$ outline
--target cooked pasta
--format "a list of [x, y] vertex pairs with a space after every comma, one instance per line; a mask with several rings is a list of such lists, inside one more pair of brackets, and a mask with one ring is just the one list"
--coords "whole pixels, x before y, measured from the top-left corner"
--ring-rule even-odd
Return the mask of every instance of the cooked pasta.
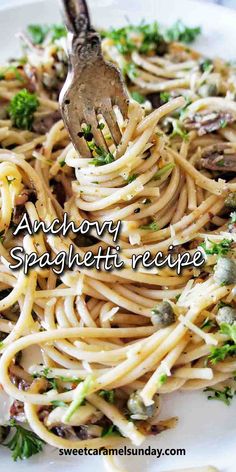
[[[4, 390], [13, 400], [11, 416], [19, 421], [19, 411], [34, 432], [47, 443], [59, 448], [109, 447], [122, 443], [121, 435], [138, 447], [148, 435], [156, 434], [169, 426], [159, 426], [159, 401], [166, 393], [217, 387], [221, 393], [234, 390], [236, 322], [235, 292], [236, 272], [235, 252], [236, 230], [236, 92], [235, 67], [219, 59], [211, 61], [179, 42], [159, 41], [162, 51], [151, 42], [146, 50], [141, 47], [147, 40], [143, 28], [127, 27], [125, 39], [133, 46], [122, 52], [118, 45], [119, 34], [104, 34], [103, 49], [105, 57], [119, 66], [125, 75], [130, 96], [129, 112], [127, 121], [115, 108], [116, 118], [123, 138], [116, 148], [106, 122], [100, 117], [99, 125], [108, 150], [95, 147], [89, 122], [81, 125], [81, 138], [91, 151], [91, 159], [78, 154], [69, 139], [58, 109], [58, 94], [67, 72], [67, 61], [64, 49], [64, 37], [53, 38], [49, 31], [40, 44], [35, 45], [23, 36], [26, 46], [26, 58], [14, 62], [3, 69], [0, 84], [1, 109], [0, 132], [0, 203], [1, 211], [0, 320], [1, 342], [0, 381]], [[119, 244], [125, 265], [122, 270], [107, 271], [84, 268], [68, 270], [58, 276], [49, 268], [36, 267], [27, 274], [11, 270], [10, 249], [21, 245], [27, 254], [35, 251], [39, 256], [46, 252], [53, 256], [68, 249], [71, 243], [82, 258], [89, 249], [96, 255], [99, 245], [104, 249], [116, 245], [106, 232], [99, 238], [92, 230], [88, 238], [71, 233], [65, 237], [41, 232], [32, 235], [22, 232], [13, 237], [14, 231], [25, 211], [29, 222], [43, 221], [50, 225], [55, 218], [62, 219], [64, 212], [78, 225], [85, 220], [122, 222]], [[186, 252], [193, 254], [199, 247], [206, 260], [204, 267], [184, 269], [179, 276], [170, 267], [132, 270], [131, 258], [148, 250], [153, 257], [160, 251], [177, 255]], [[24, 355], [33, 346], [40, 347], [42, 358], [40, 363], [31, 362], [30, 368], [24, 366]], [[25, 116], [18, 116], [22, 102]]]

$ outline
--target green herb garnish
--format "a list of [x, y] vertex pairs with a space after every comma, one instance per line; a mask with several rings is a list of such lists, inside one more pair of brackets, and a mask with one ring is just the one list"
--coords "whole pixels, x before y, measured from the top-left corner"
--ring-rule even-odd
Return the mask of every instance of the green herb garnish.
[[211, 353], [208, 357], [209, 360], [213, 365], [224, 360], [226, 359], [224, 358], [231, 356], [235, 356], [236, 354], [236, 345], [231, 342], [228, 342], [226, 343], [220, 347], [211, 347]]
[[101, 437], [114, 436], [122, 436], [122, 435], [117, 427], [118, 426], [113, 425], [109, 425], [111, 426], [105, 427], [103, 429], [101, 435]]
[[100, 390], [98, 394], [105, 400], [109, 403], [114, 404], [115, 400], [115, 391], [113, 390]]
[[29, 92], [25, 89], [20, 90], [12, 99], [9, 105], [8, 110], [9, 115], [12, 121], [14, 126], [20, 129], [24, 129], [31, 130], [34, 116], [34, 113], [37, 109], [39, 105], [39, 101], [36, 95]]
[[137, 174], [131, 174], [126, 180], [127, 184], [129, 184], [133, 182], [138, 176]]
[[92, 160], [89, 163], [95, 166], [101, 166], [112, 163], [114, 161], [114, 157], [112, 153], [108, 151], [107, 151], [103, 148], [98, 146], [93, 143], [89, 143], [89, 148], [95, 152], [96, 154]]
[[181, 124], [180, 124], [179, 120], [175, 119], [173, 119], [171, 123], [172, 123], [173, 130], [171, 134], [168, 136], [171, 138], [175, 138], [173, 137], [179, 136], [185, 141], [189, 140], [188, 139], [188, 132], [182, 128]]
[[215, 242], [208, 239], [207, 241], [211, 243], [211, 247], [207, 247], [207, 243], [205, 242], [200, 244], [200, 245], [204, 250], [204, 252], [208, 255], [217, 255], [222, 256], [228, 254], [229, 250], [230, 251], [233, 240], [225, 239], [224, 239], [219, 243], [215, 243]]
[[125, 55], [130, 54], [134, 51], [137, 51], [145, 54], [151, 51], [156, 51], [160, 45], [164, 42], [163, 36], [159, 33], [159, 27], [157, 21], [149, 24], [142, 22], [139, 26], [130, 25], [116, 29], [112, 29], [109, 31], [102, 32], [102, 36], [112, 39], [116, 47], [121, 54]]
[[131, 92], [131, 95], [134, 100], [140, 104], [143, 104], [146, 100], [145, 96], [140, 93], [136, 91], [132, 91], [134, 92]]
[[157, 382], [158, 388], [161, 387], [165, 382], [166, 384], [167, 378], [167, 374], [163, 373], [162, 374], [161, 373]]
[[204, 72], [210, 71], [213, 67], [213, 64], [211, 60], [207, 58], [208, 59], [206, 59], [202, 61], [201, 60], [200, 67], [201, 71]]
[[67, 407], [67, 404], [65, 402], [58, 400], [53, 400], [55, 401], [51, 401], [51, 405], [52, 404], [54, 408], [59, 407]]
[[160, 99], [162, 103], [166, 103], [170, 100], [171, 96], [169, 92], [161, 92], [160, 95]]
[[158, 222], [154, 221], [149, 224], [145, 225], [142, 225], [138, 228], [145, 230], [158, 231], [159, 228], [157, 223]]
[[230, 337], [232, 341], [236, 344], [236, 324], [230, 325], [226, 323], [221, 323], [220, 328], [220, 333], [221, 333]]
[[165, 38], [169, 41], [176, 41], [180, 42], [189, 43], [193, 42], [201, 32], [201, 28], [199, 27], [194, 27], [192, 28], [185, 25], [184, 24], [181, 20], [178, 20], [173, 26], [166, 31]]
[[63, 25], [59, 25], [55, 24], [50, 26], [46, 25], [32, 24], [27, 27], [27, 32], [31, 40], [35, 45], [39, 45], [43, 43], [47, 36], [51, 36], [50, 37], [51, 42], [55, 42], [54, 41], [66, 36], [67, 32], [66, 33], [66, 29]]
[[11, 427], [15, 428], [15, 432], [12, 438], [5, 444], [12, 452], [12, 457], [15, 462], [19, 459], [25, 459], [30, 457], [35, 454], [42, 451], [43, 447], [44, 441], [38, 437], [35, 433], [24, 428], [18, 424], [16, 424], [14, 420], [11, 420], [10, 425]]
[[167, 164], [158, 170], [154, 175], [153, 179], [156, 180], [162, 179], [160, 178], [175, 167], [175, 164], [170, 162], [170, 163]]
[[207, 396], [208, 400], [217, 400], [221, 401], [227, 405], [228, 406], [229, 406], [235, 394], [235, 392], [231, 387], [227, 386], [222, 390], [218, 390], [210, 387], [206, 387], [208, 388], [204, 389], [204, 392], [210, 393], [212, 394]]

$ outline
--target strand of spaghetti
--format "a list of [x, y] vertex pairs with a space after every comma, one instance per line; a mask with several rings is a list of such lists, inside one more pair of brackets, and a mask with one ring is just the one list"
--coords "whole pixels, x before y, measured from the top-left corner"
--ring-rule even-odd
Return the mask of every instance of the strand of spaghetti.
[[4, 340], [2, 345], [2, 349], [25, 332], [28, 330], [33, 329], [34, 323], [31, 312], [33, 307], [34, 299], [34, 293], [37, 281], [37, 275], [35, 272], [31, 272], [27, 279], [26, 291], [23, 306], [19, 317], [14, 327], [11, 332]]

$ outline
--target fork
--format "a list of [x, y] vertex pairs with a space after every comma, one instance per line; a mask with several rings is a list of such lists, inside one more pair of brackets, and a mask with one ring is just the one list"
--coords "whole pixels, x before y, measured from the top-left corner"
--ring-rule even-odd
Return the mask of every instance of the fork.
[[62, 116], [72, 142], [79, 153], [82, 157], [91, 157], [91, 152], [83, 136], [83, 124], [89, 125], [95, 144], [108, 152], [107, 144], [101, 129], [98, 116], [101, 115], [105, 121], [108, 127], [112, 138], [116, 146], [120, 143], [121, 137], [120, 129], [117, 123], [116, 115], [113, 106], [118, 106], [125, 120], [127, 116], [128, 108], [128, 96], [126, 91], [124, 82], [119, 71], [114, 65], [107, 62], [103, 59], [101, 48], [101, 40], [99, 35], [91, 26], [87, 5], [85, 0], [62, 0], [64, 16], [64, 21], [68, 31], [68, 36], [67, 40], [68, 46], [69, 66], [67, 78], [60, 94], [59, 100]]

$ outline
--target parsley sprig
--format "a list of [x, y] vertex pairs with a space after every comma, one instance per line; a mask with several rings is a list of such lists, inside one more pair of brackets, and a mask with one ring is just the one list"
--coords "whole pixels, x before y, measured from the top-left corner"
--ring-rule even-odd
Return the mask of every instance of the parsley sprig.
[[218, 400], [229, 406], [235, 394], [235, 393], [234, 389], [228, 386], [225, 386], [223, 390], [219, 390], [209, 387], [205, 388], [203, 391], [211, 394], [207, 396], [208, 400]]
[[27, 28], [27, 32], [33, 44], [38, 45], [42, 44], [47, 37], [50, 37], [50, 41], [52, 42], [66, 36], [67, 32], [66, 33], [66, 28], [62, 25], [58, 24], [54, 24], [50, 26], [48, 25], [30, 24]]
[[29, 92], [25, 89], [24, 89], [15, 94], [10, 103], [8, 108], [8, 112], [13, 124], [17, 128], [27, 130], [31, 130], [33, 122], [34, 114], [37, 109], [39, 105], [39, 101], [36, 95]]
[[13, 420], [11, 420], [10, 425], [11, 427], [15, 428], [14, 434], [10, 440], [5, 444], [12, 452], [12, 457], [15, 462], [19, 459], [25, 459], [30, 457], [35, 454], [42, 451], [43, 447], [44, 441], [41, 439], [33, 432], [24, 428]]
[[[215, 242], [208, 239], [207, 242], [201, 243], [200, 245], [204, 250], [204, 252], [208, 255], [217, 255], [222, 256], [228, 254], [229, 250], [230, 251], [233, 241], [234, 240], [224, 239], [219, 243], [215, 243]], [[209, 244], [210, 242], [210, 246]]]
[[213, 365], [221, 361], [225, 360], [225, 358], [231, 356], [235, 356], [236, 354], [236, 324], [230, 325], [226, 323], [222, 323], [220, 326], [220, 333], [223, 334], [227, 335], [230, 339], [225, 343], [221, 346], [217, 347], [211, 347], [211, 353], [208, 357], [209, 360]]
[[184, 24], [181, 20], [177, 20], [177, 22], [170, 28], [166, 31], [165, 38], [169, 41], [176, 41], [180, 42], [189, 43], [193, 42], [201, 32], [201, 28], [199, 27], [194, 27], [192, 28], [185, 25]]

